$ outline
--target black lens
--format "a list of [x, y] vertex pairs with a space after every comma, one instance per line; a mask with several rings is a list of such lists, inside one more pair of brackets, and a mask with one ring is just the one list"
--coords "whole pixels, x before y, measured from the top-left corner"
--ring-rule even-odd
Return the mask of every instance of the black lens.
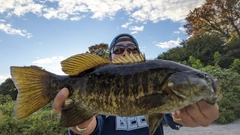
[[125, 50], [125, 46], [121, 45], [117, 45], [113, 47], [113, 53], [116, 54], [120, 54], [124, 52]]
[[135, 44], [130, 44], [126, 46], [125, 46], [121, 44], [119, 45], [114, 46], [112, 52], [115, 54], [122, 54], [125, 50], [126, 48], [129, 53], [133, 53], [134, 54], [139, 53], [139, 52]]
[[131, 45], [126, 46], [129, 53], [133, 53], [134, 54], [138, 53], [137, 47], [133, 44], [129, 44]]

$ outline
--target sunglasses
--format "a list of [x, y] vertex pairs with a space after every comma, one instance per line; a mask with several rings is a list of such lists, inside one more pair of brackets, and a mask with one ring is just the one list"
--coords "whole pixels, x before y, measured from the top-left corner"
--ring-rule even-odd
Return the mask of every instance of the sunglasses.
[[138, 49], [135, 44], [130, 44], [126, 46], [125, 46], [121, 44], [117, 45], [115, 45], [112, 50], [111, 52], [115, 54], [121, 54], [126, 50], [130, 53], [137, 54], [135, 53], [139, 53]]

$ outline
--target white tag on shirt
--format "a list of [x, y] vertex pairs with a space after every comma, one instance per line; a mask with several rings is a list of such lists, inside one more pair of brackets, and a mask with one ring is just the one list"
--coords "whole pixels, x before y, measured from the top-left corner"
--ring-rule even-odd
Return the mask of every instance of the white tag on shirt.
[[149, 126], [147, 124], [144, 116], [127, 117], [122, 117], [118, 116], [116, 118], [116, 130], [124, 130], [129, 131], [142, 128]]

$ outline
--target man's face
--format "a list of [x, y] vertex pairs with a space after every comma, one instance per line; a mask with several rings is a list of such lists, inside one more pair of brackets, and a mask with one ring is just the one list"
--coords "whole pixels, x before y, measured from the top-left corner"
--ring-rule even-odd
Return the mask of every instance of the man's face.
[[[116, 53], [115, 53], [111, 50], [112, 51], [111, 54], [111, 58], [112, 60], [122, 56], [125, 56], [130, 54], [130, 52], [134, 54], [138, 54], [139, 53], [136, 46], [133, 42], [129, 41], [121, 41], [114, 45], [113, 50], [115, 50]], [[124, 37], [120, 37], [119, 39], [124, 38], [130, 38], [127, 36], [122, 36]], [[123, 50], [124, 48], [124, 52]]]

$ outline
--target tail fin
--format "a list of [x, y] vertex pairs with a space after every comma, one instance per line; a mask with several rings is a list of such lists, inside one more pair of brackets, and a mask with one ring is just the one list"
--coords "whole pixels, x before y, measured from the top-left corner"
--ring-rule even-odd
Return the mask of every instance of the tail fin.
[[38, 67], [32, 67], [34, 66], [28, 67], [17, 67], [11, 66], [13, 67], [10, 67], [12, 79], [18, 91], [17, 99], [15, 107], [15, 117], [16, 119], [20, 119], [28, 116], [36, 111], [50, 102], [50, 98], [44, 95], [43, 91], [44, 92], [46, 84], [43, 83], [48, 81], [44, 81], [43, 77], [50, 76], [52, 76], [50, 72], [45, 71]]

